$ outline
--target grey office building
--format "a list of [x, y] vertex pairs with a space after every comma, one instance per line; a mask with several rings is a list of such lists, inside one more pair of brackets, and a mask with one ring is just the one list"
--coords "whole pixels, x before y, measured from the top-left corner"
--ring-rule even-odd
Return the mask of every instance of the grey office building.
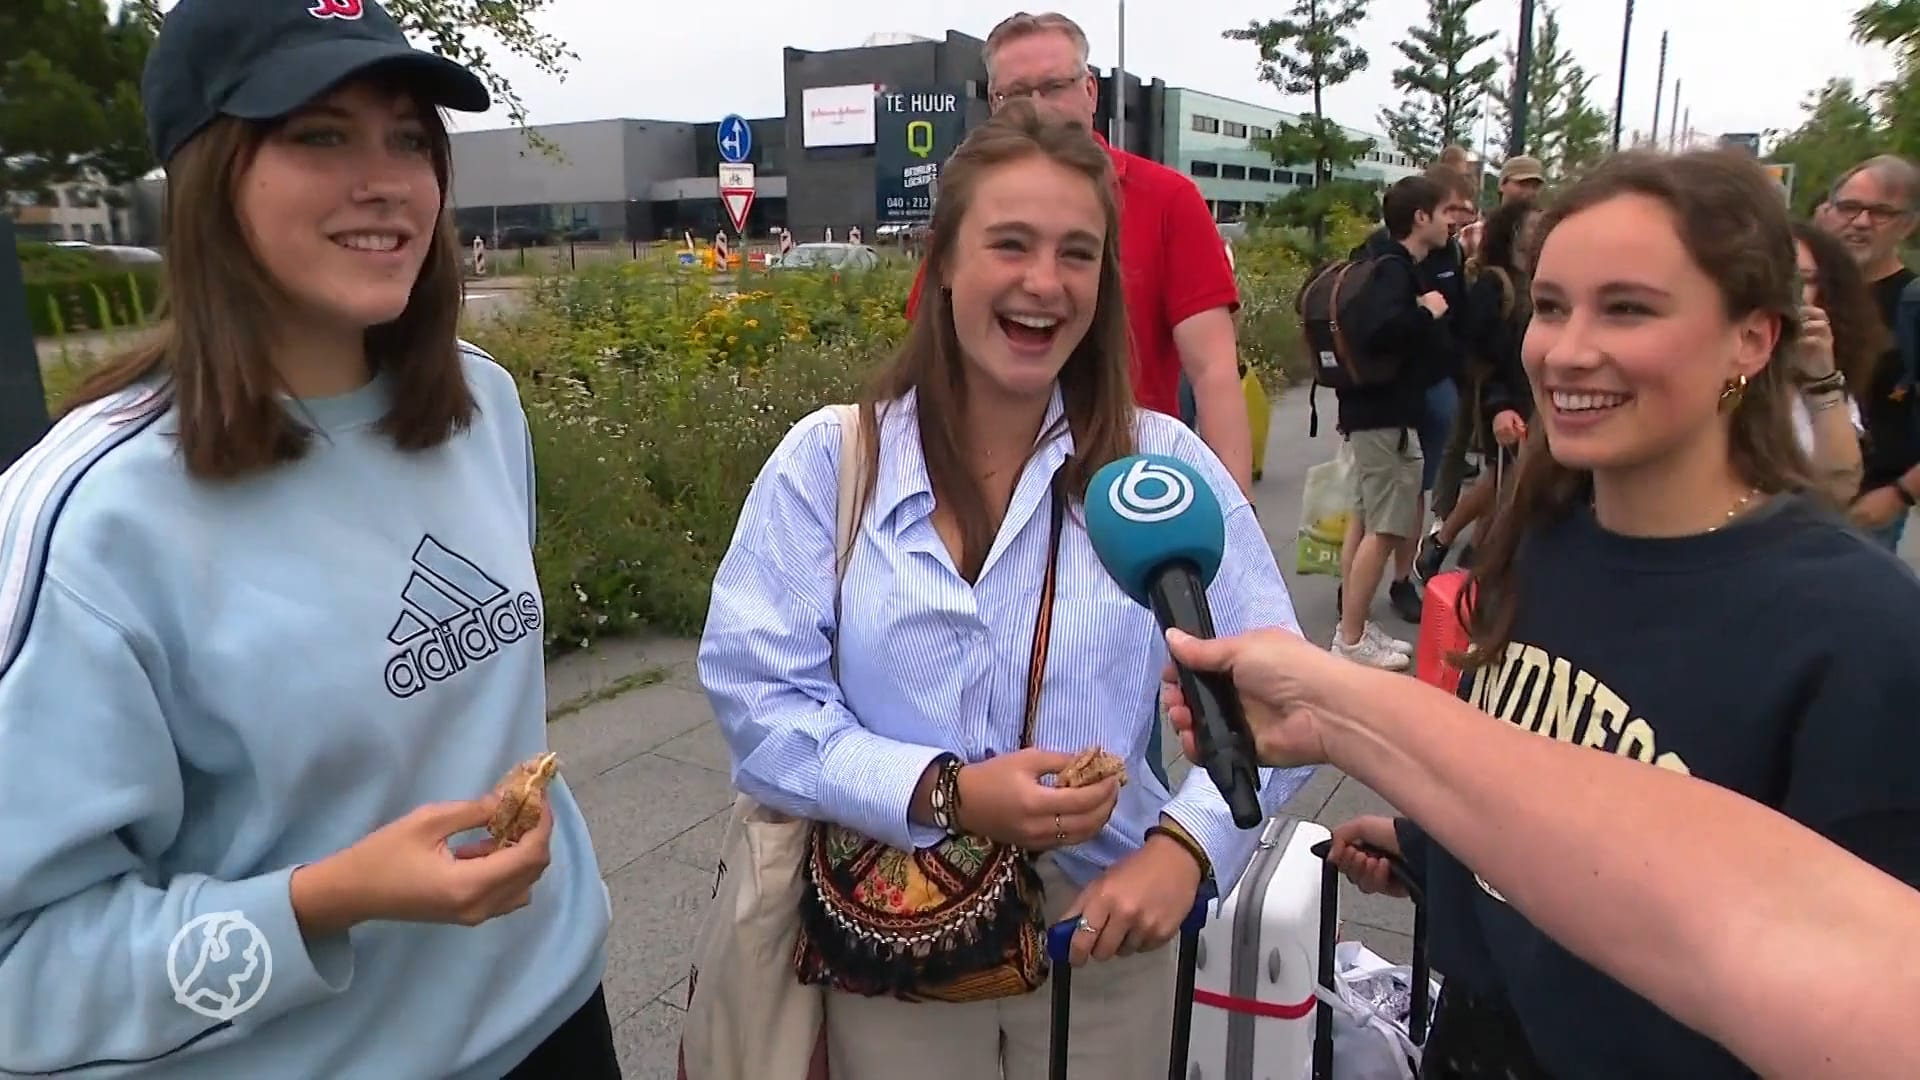
[[[800, 241], [821, 239], [829, 228], [840, 239], [855, 225], [870, 239], [883, 227], [927, 220], [933, 186], [940, 163], [968, 129], [988, 116], [983, 39], [951, 30], [943, 40], [897, 35], [878, 35], [861, 47], [822, 51], [784, 50], [785, 116], [750, 120], [757, 190], [746, 233], [758, 239], [776, 227], [789, 227]], [[481, 235], [493, 246], [564, 241], [643, 241], [714, 235], [728, 220], [718, 196], [718, 118], [705, 121], [610, 119], [535, 128], [558, 154], [535, 147], [516, 128], [455, 133], [453, 203], [464, 244]], [[1126, 149], [1157, 160], [1167, 160], [1165, 82], [1127, 76]], [[1114, 72], [1097, 73], [1100, 100], [1097, 122], [1103, 134], [1113, 131]]]
[[[986, 118], [989, 111], [983, 39], [950, 30], [944, 40], [900, 37], [858, 48], [823, 51], [785, 49], [786, 135], [790, 225], [798, 236], [815, 239], [829, 227], [842, 236], [847, 226], [857, 224], [871, 237], [877, 227], [927, 215], [922, 201], [891, 210], [883, 183], [913, 166], [913, 154], [932, 164], [953, 148], [943, 139], [911, 150], [913, 121], [887, 115], [896, 107], [922, 119], [921, 103], [954, 97], [962, 103], [953, 141]], [[1166, 85], [1127, 77], [1128, 106], [1124, 144], [1130, 151], [1159, 159]], [[1098, 129], [1110, 133], [1116, 82], [1112, 71], [1096, 74], [1099, 84]], [[897, 145], [887, 137], [890, 118], [908, 135], [907, 145]]]
[[[518, 128], [456, 133], [452, 138], [454, 162], [453, 202], [463, 244], [476, 235], [489, 239], [490, 246], [563, 241], [646, 241], [677, 238], [686, 230], [710, 238], [726, 220], [718, 194], [717, 120], [704, 123], [640, 119], [613, 119], [540, 126], [534, 130], [550, 147], [537, 146]], [[757, 197], [747, 225], [749, 235], [763, 235], [784, 222], [787, 193], [780, 119], [750, 121], [755, 136], [749, 160], [757, 166]]]

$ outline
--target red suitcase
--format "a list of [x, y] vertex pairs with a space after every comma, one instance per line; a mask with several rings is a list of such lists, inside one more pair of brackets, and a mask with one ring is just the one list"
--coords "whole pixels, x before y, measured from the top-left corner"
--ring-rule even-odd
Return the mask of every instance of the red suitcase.
[[1428, 581], [1423, 599], [1422, 616], [1416, 646], [1415, 664], [1417, 677], [1423, 682], [1456, 694], [1462, 674], [1458, 668], [1446, 662], [1445, 656], [1465, 650], [1470, 641], [1468, 630], [1459, 617], [1457, 603], [1469, 577], [1466, 570], [1451, 570], [1434, 576]]

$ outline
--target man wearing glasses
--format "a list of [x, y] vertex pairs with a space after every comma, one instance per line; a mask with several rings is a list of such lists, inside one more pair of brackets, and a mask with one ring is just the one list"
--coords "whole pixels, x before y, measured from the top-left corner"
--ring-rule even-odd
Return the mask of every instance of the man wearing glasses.
[[[1234, 275], [1213, 216], [1195, 184], [1184, 175], [1148, 159], [1111, 146], [1095, 130], [1094, 137], [1112, 156], [1121, 208], [1121, 244], [1126, 303], [1132, 339], [1132, 381], [1139, 406], [1181, 418], [1181, 375], [1190, 383], [1197, 408], [1198, 431], [1246, 493], [1252, 494], [1252, 450], [1250, 424], [1239, 370], [1234, 313], [1240, 304]], [[1003, 20], [988, 36], [985, 51], [990, 103], [995, 110], [1013, 98], [1030, 97], [1043, 109], [1093, 130], [1098, 96], [1085, 33], [1072, 19], [1057, 13], [1020, 13]], [[925, 267], [909, 298], [908, 317], [916, 310]]]
[[1875, 370], [1863, 413], [1865, 433], [1863, 486], [1849, 513], [1854, 523], [1890, 549], [1897, 549], [1910, 513], [1920, 495], [1920, 409], [1910, 365], [1920, 327], [1916, 322], [1920, 293], [1915, 274], [1902, 263], [1901, 250], [1914, 231], [1920, 204], [1920, 168], [1900, 157], [1883, 154], [1854, 167], [1834, 185], [1820, 222], [1844, 242], [1859, 264], [1898, 343]]

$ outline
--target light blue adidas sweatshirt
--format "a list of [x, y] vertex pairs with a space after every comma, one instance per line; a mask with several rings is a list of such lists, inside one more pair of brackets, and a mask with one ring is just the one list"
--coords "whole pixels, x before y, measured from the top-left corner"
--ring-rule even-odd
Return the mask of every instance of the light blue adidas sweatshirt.
[[207, 484], [188, 479], [170, 438], [175, 416], [152, 390], [133, 390], [70, 415], [0, 479], [0, 1075], [238, 1078], [497, 1078], [512, 1068], [589, 998], [601, 976], [611, 908], [580, 811], [561, 780], [552, 787], [556, 824], [551, 863], [527, 908], [476, 927], [370, 922], [338, 937], [303, 940], [288, 900], [291, 868], [338, 851], [425, 802], [483, 797], [510, 766], [546, 748], [540, 596], [530, 552], [532, 473], [525, 417], [509, 375], [472, 350], [463, 362], [481, 409], [473, 427], [434, 451], [404, 455], [371, 427], [386, 408], [384, 379], [343, 397], [302, 403], [323, 435], [304, 460], [243, 483]]

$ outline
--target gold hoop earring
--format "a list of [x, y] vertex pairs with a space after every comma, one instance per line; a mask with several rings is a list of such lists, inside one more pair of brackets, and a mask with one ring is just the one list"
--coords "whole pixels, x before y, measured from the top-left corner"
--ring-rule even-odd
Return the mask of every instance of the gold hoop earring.
[[1730, 413], [1736, 410], [1742, 402], [1749, 383], [1748, 377], [1744, 374], [1740, 374], [1736, 378], [1728, 380], [1719, 399], [1720, 412]]

